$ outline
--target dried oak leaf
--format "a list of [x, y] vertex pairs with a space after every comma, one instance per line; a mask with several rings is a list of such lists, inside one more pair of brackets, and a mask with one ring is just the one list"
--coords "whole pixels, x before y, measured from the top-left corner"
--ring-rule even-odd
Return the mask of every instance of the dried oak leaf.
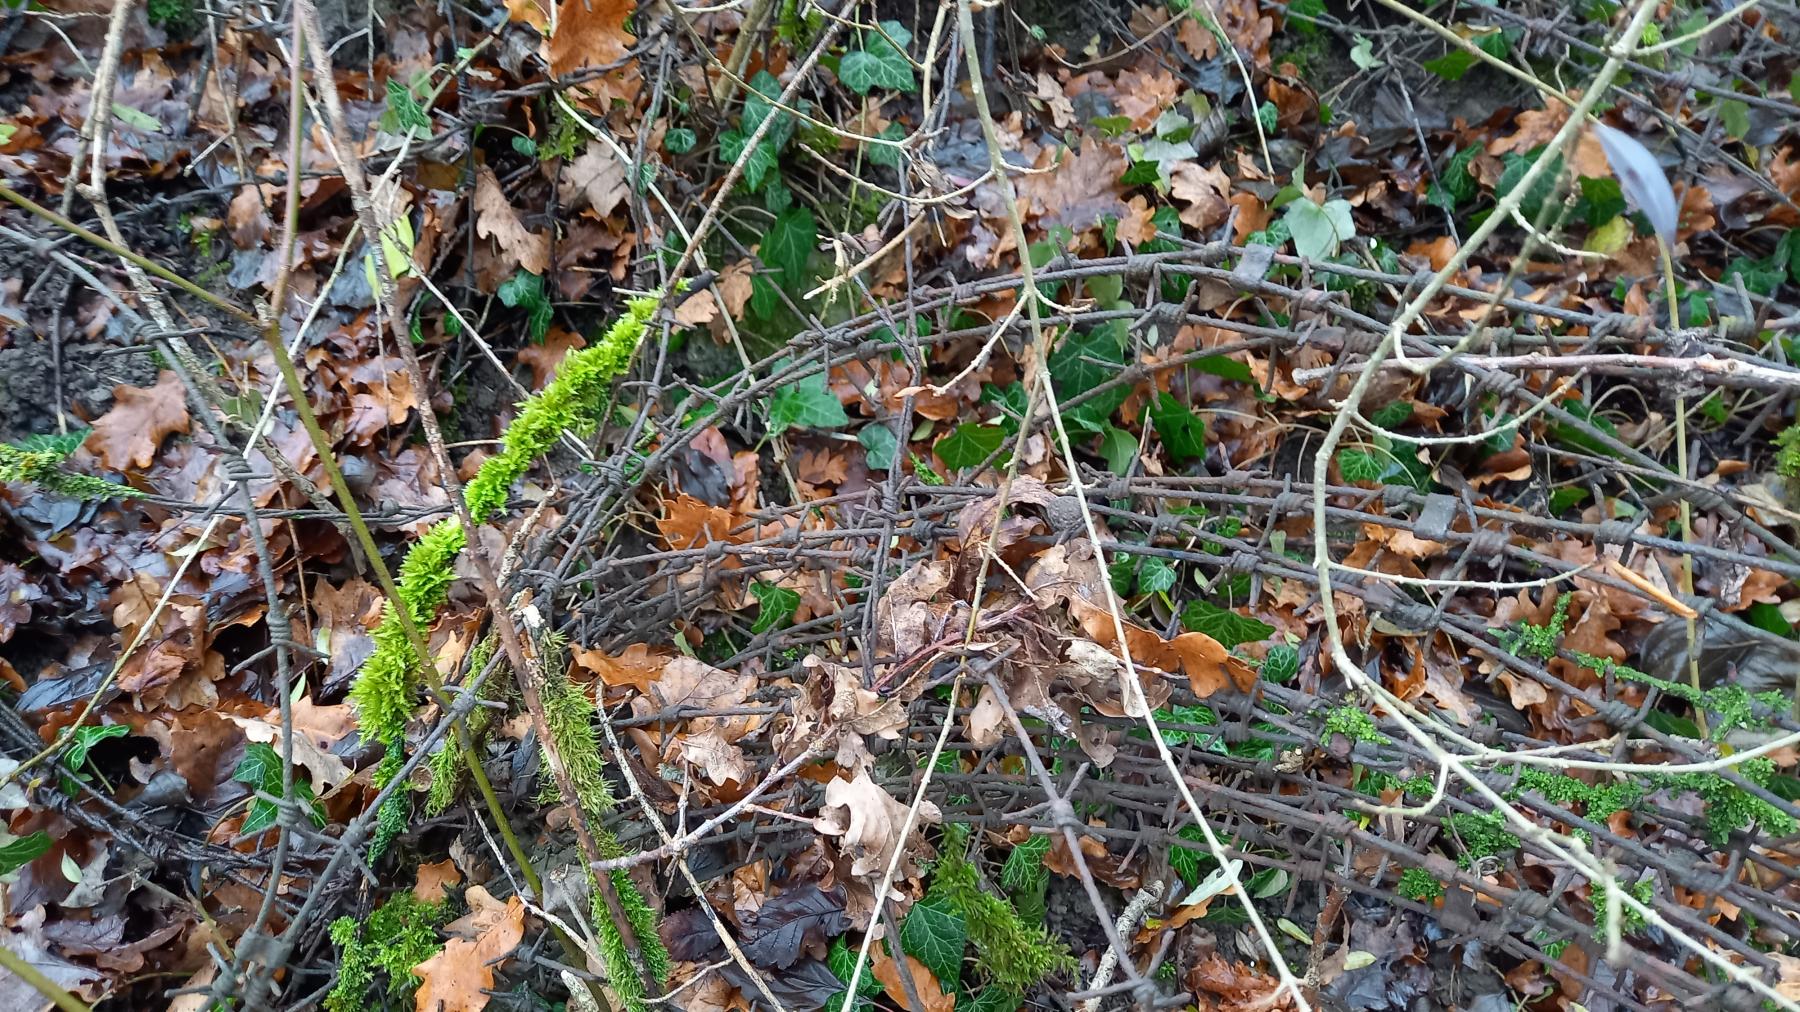
[[589, 67], [599, 67], [619, 61], [626, 57], [636, 39], [625, 27], [626, 20], [636, 12], [637, 0], [562, 0], [557, 6], [556, 29], [545, 45], [552, 76], [561, 77]]
[[489, 1002], [487, 991], [494, 986], [494, 963], [512, 951], [524, 936], [524, 907], [517, 895], [502, 903], [480, 886], [471, 886], [466, 895], [472, 912], [447, 926], [446, 931], [453, 935], [438, 954], [414, 967], [414, 972], [422, 981], [416, 996], [417, 1012], [481, 1012]]
[[98, 456], [107, 467], [117, 470], [150, 466], [163, 438], [173, 433], [189, 432], [190, 420], [184, 389], [174, 373], [166, 370], [159, 373], [157, 384], [149, 389], [121, 385], [114, 388], [115, 402], [111, 410], [94, 422], [93, 430], [84, 445]]
[[491, 169], [483, 166], [477, 173], [474, 204], [478, 237], [493, 239], [504, 253], [521, 268], [530, 273], [542, 275], [549, 265], [550, 243], [547, 235], [527, 230], [508, 201]]
[[573, 212], [584, 202], [602, 217], [610, 215], [629, 194], [626, 166], [611, 149], [598, 141], [590, 141], [586, 149], [563, 169], [558, 180], [559, 199]]
[[[815, 829], [823, 834], [842, 838], [842, 851], [852, 859], [852, 875], [876, 878], [884, 874], [896, 848], [901, 844], [901, 827], [906, 823], [908, 807], [891, 796], [863, 772], [854, 780], [835, 779], [827, 785], [822, 813], [813, 823]], [[922, 801], [917, 820], [936, 824], [942, 815], [934, 804]]]
[[1188, 204], [1179, 213], [1180, 221], [1192, 228], [1205, 231], [1224, 221], [1229, 213], [1230, 178], [1217, 163], [1207, 168], [1190, 161], [1176, 163], [1170, 174], [1170, 195]]

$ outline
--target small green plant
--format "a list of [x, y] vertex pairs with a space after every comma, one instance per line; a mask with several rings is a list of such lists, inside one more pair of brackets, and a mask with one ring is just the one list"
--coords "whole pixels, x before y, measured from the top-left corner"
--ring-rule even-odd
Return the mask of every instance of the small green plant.
[[1496, 638], [1507, 651], [1515, 656], [1549, 660], [1555, 656], [1558, 642], [1566, 627], [1572, 592], [1565, 592], [1558, 597], [1550, 620], [1543, 625], [1521, 622], [1516, 629], [1495, 630], [1494, 634]]
[[412, 968], [436, 955], [444, 945], [437, 937], [437, 929], [447, 918], [448, 904], [421, 902], [409, 891], [397, 893], [368, 917], [366, 926], [354, 917], [341, 917], [330, 926], [331, 939], [341, 949], [337, 982], [323, 1003], [327, 1012], [361, 1012], [368, 1007], [367, 995], [380, 973], [387, 979], [386, 998], [378, 1007], [403, 1007], [412, 1004], [412, 996], [421, 982]]
[[[1608, 891], [1603, 884], [1596, 882], [1591, 885], [1591, 901], [1594, 913], [1594, 938], [1605, 939], [1610, 904]], [[1620, 926], [1622, 936], [1641, 934], [1647, 926], [1644, 917], [1630, 906], [1621, 903]], [[1653, 879], [1646, 878], [1622, 888], [1641, 904], [1648, 905], [1653, 901]]]
[[1399, 877], [1397, 888], [1401, 894], [1423, 903], [1431, 903], [1444, 896], [1446, 885], [1423, 868], [1412, 867], [1404, 870]]
[[1077, 964], [1066, 948], [1040, 924], [1026, 924], [1012, 904], [982, 888], [978, 870], [968, 856], [968, 827], [956, 825], [945, 828], [943, 855], [936, 867], [926, 899], [959, 916], [965, 924], [967, 942], [977, 951], [979, 972], [993, 985], [1013, 995], [1023, 995], [1051, 974], [1072, 972]]
[[71, 473], [63, 469], [62, 464], [84, 441], [87, 430], [60, 436], [34, 436], [15, 444], [0, 444], [0, 482], [28, 482], [54, 494], [77, 500], [94, 501], [112, 498], [127, 499], [140, 497], [144, 494], [133, 488], [88, 475]]
[[1463, 852], [1459, 857], [1459, 865], [1466, 869], [1483, 860], [1518, 848], [1521, 842], [1518, 837], [1506, 829], [1504, 816], [1497, 812], [1488, 813], [1469, 812], [1452, 814], [1445, 819], [1445, 823], [1462, 843]]
[[1575, 653], [1576, 660], [1604, 677], [1612, 676], [1654, 687], [1666, 695], [1688, 702], [1698, 710], [1708, 713], [1711, 738], [1716, 743], [1735, 730], [1765, 731], [1771, 727], [1771, 716], [1781, 713], [1787, 705], [1787, 698], [1779, 689], [1753, 693], [1736, 684], [1721, 684], [1705, 690], [1696, 690], [1691, 685], [1661, 679], [1609, 659], [1582, 653]]
[[1355, 742], [1365, 742], [1375, 744], [1389, 744], [1391, 739], [1379, 732], [1372, 716], [1352, 706], [1345, 705], [1332, 708], [1327, 715], [1319, 740], [1321, 745], [1327, 745], [1334, 735], [1342, 735]]

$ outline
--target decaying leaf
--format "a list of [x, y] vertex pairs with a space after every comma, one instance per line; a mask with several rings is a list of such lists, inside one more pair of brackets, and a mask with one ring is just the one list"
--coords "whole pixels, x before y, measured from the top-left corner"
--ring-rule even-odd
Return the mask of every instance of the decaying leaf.
[[486, 992], [495, 985], [494, 964], [517, 947], [524, 934], [524, 905], [517, 895], [502, 903], [478, 885], [468, 888], [465, 897], [471, 909], [469, 914], [445, 927], [450, 936], [441, 952], [413, 969], [422, 982], [415, 997], [417, 1012], [480, 1012], [487, 1007], [490, 997]]
[[[880, 880], [901, 843], [901, 829], [907, 824], [908, 807], [887, 793], [864, 772], [853, 780], [835, 779], [827, 785], [820, 816], [812, 823], [819, 832], [838, 838], [845, 854], [852, 859], [851, 872], [856, 876]], [[925, 800], [921, 804], [912, 828], [941, 821], [941, 815], [935, 804]], [[909, 853], [902, 860], [903, 865], [913, 861]]]

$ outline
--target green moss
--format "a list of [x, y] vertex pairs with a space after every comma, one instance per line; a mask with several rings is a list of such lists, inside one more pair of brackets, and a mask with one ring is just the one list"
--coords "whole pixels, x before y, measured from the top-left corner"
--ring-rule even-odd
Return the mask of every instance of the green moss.
[[67, 472], [60, 466], [68, 454], [54, 449], [30, 450], [0, 443], [0, 482], [30, 482], [51, 493], [73, 499], [88, 501], [113, 498], [128, 499], [140, 497], [144, 494], [135, 489], [91, 476]]
[[1363, 711], [1350, 706], [1340, 706], [1332, 709], [1328, 714], [1320, 736], [1321, 745], [1327, 744], [1333, 735], [1341, 734], [1354, 741], [1385, 745], [1391, 740], [1379, 732], [1373, 718]]
[[[1591, 900], [1594, 912], [1595, 939], [1604, 939], [1609, 912], [1608, 891], [1602, 883], [1595, 882], [1591, 887]], [[1645, 918], [1632, 907], [1622, 904], [1623, 909], [1620, 917], [1621, 935], [1633, 935], [1642, 933], [1646, 926]], [[1653, 900], [1653, 880], [1647, 878], [1622, 888], [1647, 907]]]
[[1028, 993], [1052, 974], [1073, 972], [1077, 965], [1065, 946], [1039, 924], [1026, 924], [1011, 904], [981, 888], [976, 867], [966, 856], [967, 827], [952, 826], [945, 833], [945, 854], [936, 867], [929, 895], [941, 898], [964, 917], [969, 942], [977, 949], [979, 970], [989, 982], [1012, 993]]
[[1405, 869], [1400, 876], [1397, 888], [1400, 893], [1421, 902], [1430, 903], [1443, 896], [1445, 891], [1444, 883], [1422, 868], [1415, 867]]
[[[406, 723], [413, 713], [420, 663], [391, 601], [382, 621], [372, 635], [374, 648], [352, 687], [350, 695], [362, 733], [394, 748], [403, 740]], [[454, 576], [454, 559], [464, 545], [464, 534], [457, 520], [452, 517], [435, 525], [409, 551], [402, 565], [397, 593], [421, 631], [428, 629], [445, 599]]]
[[[1745, 829], [1754, 823], [1773, 836], [1785, 836], [1794, 833], [1798, 827], [1795, 820], [1775, 806], [1714, 773], [1685, 773], [1653, 777], [1653, 781], [1668, 789], [1692, 791], [1704, 801], [1709, 840], [1716, 846], [1723, 846], [1732, 832]], [[1736, 769], [1745, 779], [1766, 789], [1776, 773], [1775, 763], [1767, 757], [1756, 757], [1741, 763]]]
[[397, 893], [368, 917], [366, 927], [355, 918], [343, 917], [331, 924], [331, 939], [341, 950], [337, 982], [323, 1004], [327, 1012], [360, 1012], [370, 1007], [367, 997], [379, 974], [386, 977], [386, 999], [375, 1007], [408, 1006], [421, 980], [412, 973], [413, 967], [439, 953], [443, 943], [437, 938], [437, 928], [447, 919], [448, 907], [442, 903], [422, 903], [409, 892]]
[[[545, 683], [540, 694], [552, 743], [574, 787], [585, 813], [596, 820], [616, 807], [616, 798], [605, 775], [605, 761], [600, 751], [600, 735], [596, 725], [598, 714], [595, 703], [581, 689], [568, 682], [556, 663], [547, 663]], [[556, 784], [546, 776], [543, 801], [554, 804], [560, 800]], [[545, 657], [554, 656], [557, 651], [546, 649]], [[547, 749], [543, 764], [548, 769]]]
[[[613, 922], [599, 889], [592, 888], [592, 917], [598, 929], [600, 948], [611, 988], [626, 1012], [651, 1012], [650, 998], [633, 964], [621, 933]], [[658, 934], [656, 914], [624, 869], [608, 872], [623, 910], [637, 940], [645, 969], [659, 986], [666, 982], [671, 968], [671, 959]], [[616, 844], [609, 840], [608, 844], [616, 850]]]
[[550, 449], [561, 431], [590, 432], [599, 424], [611, 381], [626, 370], [662, 298], [654, 295], [630, 299], [625, 313], [595, 345], [567, 353], [554, 379], [542, 390], [521, 404], [519, 415], [503, 435], [503, 451], [484, 461], [475, 479], [466, 488], [466, 502], [476, 523], [483, 523], [504, 509], [511, 486], [537, 458]]
[[1800, 421], [1789, 426], [1776, 436], [1774, 443], [1777, 449], [1775, 464], [1778, 474], [1786, 478], [1800, 477]]
[[1550, 620], [1543, 625], [1520, 623], [1516, 629], [1498, 630], [1493, 634], [1503, 647], [1515, 656], [1549, 660], [1556, 655], [1557, 644], [1566, 626], [1572, 592], [1566, 592], [1558, 597]]
[[1518, 837], [1506, 829], [1504, 816], [1498, 813], [1457, 813], [1447, 817], [1444, 823], [1454, 831], [1464, 848], [1464, 852], [1459, 858], [1459, 866], [1469, 868], [1479, 861], [1518, 848], [1521, 842]]

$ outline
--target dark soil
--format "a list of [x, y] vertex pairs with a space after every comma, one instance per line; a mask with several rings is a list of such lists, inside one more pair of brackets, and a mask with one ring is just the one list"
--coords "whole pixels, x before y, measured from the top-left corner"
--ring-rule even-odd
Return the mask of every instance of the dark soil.
[[61, 391], [56, 382], [52, 341], [15, 331], [12, 347], [0, 348], [0, 441], [14, 441], [33, 434], [56, 432], [59, 404], [72, 428], [105, 413], [112, 403], [115, 385], [147, 386], [155, 384], [158, 369], [148, 353], [122, 352], [114, 345], [95, 341], [63, 342], [61, 349]]

